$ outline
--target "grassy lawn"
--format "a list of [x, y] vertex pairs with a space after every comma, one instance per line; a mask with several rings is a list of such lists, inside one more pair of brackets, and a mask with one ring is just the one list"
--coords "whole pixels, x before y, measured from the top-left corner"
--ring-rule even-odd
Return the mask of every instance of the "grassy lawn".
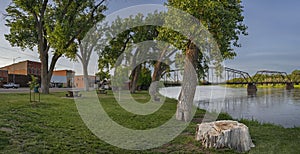
[[[205, 111], [198, 110], [192, 123], [190, 123], [189, 127], [176, 138], [170, 142], [158, 148], [142, 151], [131, 151], [118, 148], [110, 145], [101, 140], [90, 131], [83, 122], [77, 110], [76, 105], [73, 99], [64, 98], [65, 93], [55, 93], [48, 95], [41, 95], [41, 103], [30, 103], [28, 94], [0, 94], [0, 152], [3, 153], [173, 153], [231, 153], [235, 153], [231, 150], [226, 149], [224, 150], [204, 149], [199, 142], [194, 141], [196, 122], [204, 116]], [[256, 147], [252, 149], [249, 153], [300, 153], [300, 128], [293, 128], [287, 129], [269, 124], [263, 124], [253, 121], [242, 120], [249, 128], [253, 140]], [[100, 100], [109, 116], [118, 123], [129, 128], [138, 129], [145, 129], [157, 127], [165, 122], [175, 113], [176, 107], [176, 101], [168, 98], [159, 111], [151, 115], [141, 116], [130, 114], [118, 106], [111, 93], [107, 95], [100, 95]], [[150, 98], [144, 91], [133, 95], [136, 100], [140, 102], [147, 102]], [[218, 119], [232, 119], [227, 114], [221, 114]]]

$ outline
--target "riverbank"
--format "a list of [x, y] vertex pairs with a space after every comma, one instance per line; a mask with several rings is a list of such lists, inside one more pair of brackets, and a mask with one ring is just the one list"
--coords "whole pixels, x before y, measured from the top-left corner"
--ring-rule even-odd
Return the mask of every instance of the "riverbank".
[[[257, 88], [286, 88], [286, 85], [282, 84], [278, 84], [274, 85], [257, 85]], [[247, 85], [221, 85], [229, 88], [247, 88]], [[294, 85], [294, 88], [300, 88], [300, 85]]]
[[[194, 140], [195, 130], [196, 126], [204, 116], [205, 110], [198, 110], [193, 120], [190, 124], [187, 129], [172, 141], [158, 148], [142, 151], [133, 151], [121, 149], [108, 144], [96, 137], [86, 126], [82, 120], [77, 110], [76, 105], [73, 99], [65, 98], [65, 93], [55, 93], [48, 95], [41, 95], [41, 103], [29, 103], [29, 94], [0, 94], [0, 109], [1, 113], [0, 118], [0, 151], [4, 153], [170, 153], [174, 152], [189, 153], [235, 153], [229, 149], [222, 150], [204, 149], [200, 144]], [[249, 153], [296, 153], [300, 151], [300, 128], [292, 128], [286, 129], [282, 127], [269, 124], [261, 124], [254, 121], [240, 120], [249, 127], [251, 136], [256, 147], [252, 149]], [[105, 110], [111, 118], [121, 125], [135, 129], [145, 129], [154, 128], [161, 125], [175, 113], [177, 100], [167, 99], [160, 109], [160, 110], [153, 114], [145, 116], [134, 115], [127, 112], [118, 105], [111, 92], [106, 95], [99, 95], [99, 99]], [[139, 92], [133, 96], [136, 100], [142, 103], [147, 102], [151, 97], [145, 92]], [[220, 114], [218, 119], [232, 119], [228, 114]]]

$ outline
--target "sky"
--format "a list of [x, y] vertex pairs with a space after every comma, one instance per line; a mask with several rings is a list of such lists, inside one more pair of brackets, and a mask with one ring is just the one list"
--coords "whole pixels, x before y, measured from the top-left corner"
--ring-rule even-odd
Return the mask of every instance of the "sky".
[[[293, 70], [300, 69], [300, 52], [299, 48], [300, 44], [300, 9], [298, 8], [300, 5], [300, 0], [243, 0], [244, 12], [244, 22], [248, 27], [249, 36], [241, 36], [240, 41], [242, 47], [238, 48], [234, 48], [237, 55], [233, 60], [227, 60], [225, 63], [226, 66], [231, 68], [245, 71], [253, 75], [259, 70], [267, 70], [284, 71], [290, 74]], [[39, 61], [37, 52], [27, 50], [23, 51], [16, 47], [11, 47], [8, 41], [5, 40], [4, 35], [8, 33], [9, 29], [4, 25], [5, 21], [2, 13], [5, 13], [5, 9], [11, 1], [9, 0], [1, 0], [0, 11], [1, 14], [0, 19], [0, 67], [13, 63], [13, 59], [17, 62], [29, 59], [30, 60]], [[163, 4], [164, 1], [160, 0], [110, 0], [108, 6], [107, 15], [126, 7], [143, 4]], [[80, 69], [81, 65], [62, 57], [58, 62], [56, 69]], [[95, 73], [97, 63], [90, 64], [90, 73]]]

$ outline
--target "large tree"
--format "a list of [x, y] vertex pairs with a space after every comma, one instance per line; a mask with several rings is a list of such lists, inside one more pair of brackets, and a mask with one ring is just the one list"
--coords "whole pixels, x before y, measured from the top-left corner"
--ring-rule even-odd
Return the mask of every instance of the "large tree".
[[84, 36], [84, 38], [79, 37], [77, 39], [79, 46], [79, 52], [76, 53], [77, 58], [78, 58], [82, 65], [83, 72], [84, 78], [84, 91], [89, 91], [89, 80], [88, 67], [90, 59], [92, 55], [95, 50], [102, 51], [105, 43], [106, 42], [106, 38], [104, 37], [105, 27], [106, 29], [106, 24], [99, 24], [95, 26]]
[[[99, 67], [100, 69], [104, 67], [108, 69], [119, 65], [121, 63], [116, 61], [120, 56], [124, 56], [125, 63], [129, 64], [130, 62], [131, 68], [131, 85], [130, 89], [131, 93], [135, 93], [137, 86], [140, 73], [142, 69], [143, 59], [147, 59], [146, 57], [154, 51], [155, 43], [151, 43], [149, 42], [140, 46], [139, 43], [146, 41], [153, 40], [158, 36], [157, 26], [148, 25], [137, 27], [131, 27], [132, 23], [136, 22], [145, 23], [150, 21], [148, 20], [153, 20], [159, 16], [159, 14], [156, 13], [145, 16], [141, 14], [124, 19], [118, 18], [112, 23], [110, 30], [107, 34], [107, 38], [110, 40], [104, 51], [100, 53]], [[121, 26], [126, 30], [116, 35], [116, 31], [120, 29]]]
[[[236, 54], [233, 50], [233, 46], [239, 47], [238, 41], [241, 34], [246, 35], [246, 31], [247, 27], [242, 23], [244, 18], [242, 14], [243, 8], [240, 0], [184, 0], [186, 1], [178, 0], [168, 0], [166, 5], [185, 11], [200, 21], [202, 25], [206, 27], [212, 35], [216, 42], [223, 59], [233, 58]], [[195, 44], [195, 38], [186, 36], [184, 37], [180, 34], [171, 30], [166, 30], [164, 29], [159, 32], [160, 38], [166, 39], [178, 48], [185, 52], [184, 74], [182, 88], [178, 100], [176, 116], [177, 119], [183, 121], [188, 121], [192, 118], [190, 113], [197, 84], [197, 79], [192, 70], [196, 70], [198, 72], [203, 72], [203, 70], [208, 63], [204, 53], [206, 48], [204, 43], [204, 47], [200, 47]], [[189, 28], [191, 32], [198, 32], [197, 27], [191, 25], [187, 25], [189, 21], [185, 23], [184, 21], [177, 21], [178, 25], [177, 27], [185, 28]], [[176, 16], [183, 16], [175, 12], [169, 12], [172, 19], [176, 18]], [[166, 18], [166, 24], [175, 24], [173, 23], [169, 23], [168, 16]], [[199, 33], [199, 37], [204, 35]], [[194, 34], [189, 36], [195, 36]]]
[[[49, 1], [47, 0], [12, 0], [12, 3], [6, 8], [6, 24], [10, 29], [10, 33], [5, 35], [5, 38], [10, 42], [12, 46], [17, 46], [23, 49], [28, 48], [32, 50], [36, 46], [39, 53], [42, 67], [41, 76], [41, 83], [42, 93], [49, 93], [49, 85], [55, 65], [58, 59], [64, 55], [70, 58], [75, 58], [75, 54], [77, 51], [78, 46], [75, 40], [79, 36], [84, 34], [99, 21], [103, 19], [103, 15], [102, 12], [106, 9], [104, 5], [105, 0], [98, 1], [96, 0], [84, 0], [80, 1], [62, 0]], [[49, 57], [50, 59], [52, 53], [52, 58], [49, 65]]]

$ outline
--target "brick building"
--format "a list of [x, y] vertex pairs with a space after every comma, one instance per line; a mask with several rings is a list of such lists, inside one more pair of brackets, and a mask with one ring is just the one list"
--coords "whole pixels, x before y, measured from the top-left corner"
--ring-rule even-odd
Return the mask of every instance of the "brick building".
[[7, 70], [8, 72], [8, 74], [25, 75], [31, 75], [40, 76], [41, 74], [41, 64], [40, 62], [36, 62], [27, 60], [25, 61], [24, 61], [10, 65], [0, 68], [0, 70]]
[[58, 71], [53, 71], [53, 74], [51, 80], [51, 87], [66, 87], [71, 88], [69, 87], [74, 87], [74, 80], [75, 72], [71, 70], [56, 70]]
[[[84, 88], [84, 76], [82, 75], [79, 75], [75, 76], [74, 80], [74, 84], [76, 88]], [[89, 75], [88, 77], [89, 83], [89, 87], [94, 87], [95, 81], [96, 83], [96, 76], [93, 76]]]
[[2, 85], [5, 84], [8, 82], [8, 71], [6, 70], [0, 70], [0, 87], [4, 86]]
[[41, 63], [39, 62], [31, 61], [28, 60], [24, 61], [13, 64], [0, 68], [0, 70], [3, 70], [8, 72], [8, 82], [13, 82], [19, 84], [20, 84], [21, 87], [27, 87], [28, 85], [28, 83], [31, 79], [31, 75], [37, 76], [39, 81], [40, 81], [41, 71]]

